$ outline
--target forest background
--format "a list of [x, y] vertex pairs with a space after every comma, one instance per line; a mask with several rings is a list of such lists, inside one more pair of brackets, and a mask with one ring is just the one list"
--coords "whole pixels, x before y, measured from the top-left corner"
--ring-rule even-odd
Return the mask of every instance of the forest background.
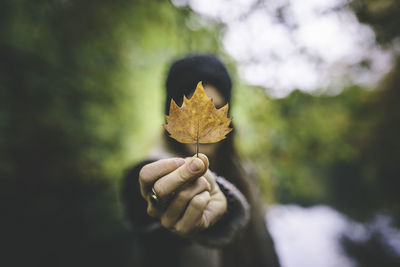
[[[125, 170], [145, 156], [162, 132], [165, 73], [172, 60], [196, 52], [217, 54], [227, 64], [234, 79], [234, 93], [231, 113], [235, 124], [236, 144], [243, 158], [254, 166], [266, 203], [293, 203], [305, 206], [324, 204], [331, 206], [357, 221], [368, 221], [378, 213], [389, 214], [398, 227], [400, 223], [400, 140], [400, 66], [397, 53], [393, 52], [393, 67], [373, 89], [349, 83], [336, 94], [326, 93], [322, 87], [311, 93], [295, 90], [286, 96], [278, 98], [270, 96], [266, 88], [249, 84], [238, 74], [237, 63], [224, 49], [221, 37], [226, 27], [219, 21], [207, 20], [207, 24], [195, 22], [199, 15], [188, 5], [177, 6], [167, 1], [104, 1], [51, 1], [5, 0], [0, 2], [0, 148], [1, 242], [5, 244], [5, 256], [0, 260], [11, 264], [3, 266], [22, 266], [29, 262], [29, 266], [128, 266], [135, 256], [132, 250], [132, 234], [124, 221], [119, 199], [119, 185]], [[368, 24], [374, 30], [378, 46], [392, 50], [400, 35], [400, 3], [394, 0], [355, 1], [346, 4], [357, 16], [360, 22]]]

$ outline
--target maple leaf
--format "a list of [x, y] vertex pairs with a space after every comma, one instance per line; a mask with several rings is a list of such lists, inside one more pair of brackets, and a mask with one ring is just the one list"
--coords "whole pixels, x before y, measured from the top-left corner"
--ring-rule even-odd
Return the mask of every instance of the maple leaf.
[[229, 105], [227, 104], [217, 110], [211, 99], [207, 96], [201, 82], [199, 82], [193, 95], [189, 100], [184, 95], [184, 100], [182, 105], [180, 108], [172, 98], [171, 101], [169, 113], [166, 117], [167, 124], [164, 124], [164, 127], [168, 132], [172, 138], [182, 143], [214, 143], [226, 138], [226, 136], [233, 128], [229, 128], [232, 118], [227, 118], [227, 116]]

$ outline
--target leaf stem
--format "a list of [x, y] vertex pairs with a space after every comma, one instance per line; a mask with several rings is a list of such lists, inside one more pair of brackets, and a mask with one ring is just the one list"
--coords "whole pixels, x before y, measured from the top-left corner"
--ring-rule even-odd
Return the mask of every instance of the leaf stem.
[[196, 155], [198, 158], [199, 148], [199, 120], [198, 123], [197, 131], [196, 146]]

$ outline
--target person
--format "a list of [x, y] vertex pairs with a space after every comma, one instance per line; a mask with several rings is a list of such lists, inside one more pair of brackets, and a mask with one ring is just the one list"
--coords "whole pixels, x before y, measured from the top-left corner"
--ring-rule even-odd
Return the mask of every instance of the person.
[[[127, 217], [135, 236], [135, 246], [134, 251], [138, 266], [204, 266], [215, 267], [226, 266], [233, 267], [237, 266], [272, 267], [279, 266], [279, 261], [275, 251], [273, 241], [266, 227], [264, 208], [260, 199], [256, 184], [250, 174], [246, 172], [233, 145], [234, 131], [222, 141], [212, 144], [200, 144], [198, 157], [194, 156], [196, 149], [196, 145], [178, 143], [165, 132], [160, 142], [150, 154], [148, 159], [138, 164], [128, 171], [122, 183], [122, 199]], [[223, 63], [214, 55], [191, 55], [173, 63], [168, 73], [166, 84], [166, 96], [165, 110], [168, 115], [171, 98], [181, 105], [183, 96], [190, 98], [198, 82], [202, 81], [207, 95], [212, 98], [217, 108], [230, 103], [232, 84], [231, 79]]]

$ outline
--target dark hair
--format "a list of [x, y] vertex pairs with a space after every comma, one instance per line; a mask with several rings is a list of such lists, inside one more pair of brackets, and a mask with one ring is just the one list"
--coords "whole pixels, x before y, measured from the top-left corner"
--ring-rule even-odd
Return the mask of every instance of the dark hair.
[[231, 79], [225, 66], [218, 58], [213, 55], [192, 55], [176, 61], [170, 67], [166, 81], [166, 86], [167, 94], [165, 106], [165, 113], [168, 114], [171, 100], [173, 98], [178, 105], [182, 104], [183, 95], [189, 96], [194, 90], [198, 82], [202, 81], [204, 86], [205, 85], [209, 84], [214, 86], [229, 103], [231, 98], [231, 94], [232, 84]]

